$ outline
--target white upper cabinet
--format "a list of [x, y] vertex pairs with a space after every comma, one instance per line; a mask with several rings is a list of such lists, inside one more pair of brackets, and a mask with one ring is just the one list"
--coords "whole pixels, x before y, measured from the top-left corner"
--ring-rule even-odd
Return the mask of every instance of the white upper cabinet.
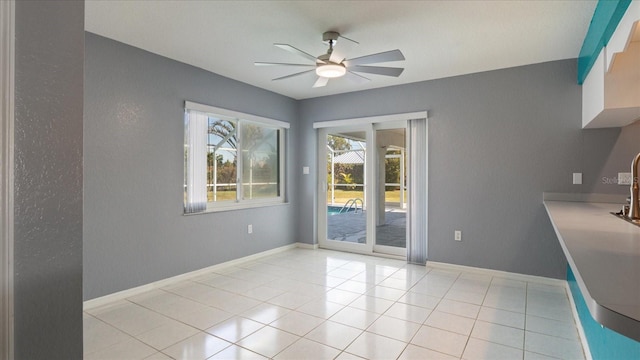
[[583, 84], [582, 91], [583, 96], [582, 115], [582, 124], [584, 128], [623, 127], [640, 119], [640, 1], [633, 1], [622, 18], [607, 46], [601, 51]]

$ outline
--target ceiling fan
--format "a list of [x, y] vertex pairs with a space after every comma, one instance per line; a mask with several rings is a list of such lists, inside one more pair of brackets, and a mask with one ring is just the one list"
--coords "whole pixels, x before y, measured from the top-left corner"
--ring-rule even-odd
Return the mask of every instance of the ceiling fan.
[[259, 66], [283, 66], [306, 67], [313, 67], [314, 69], [307, 70], [273, 79], [274, 81], [286, 79], [306, 74], [314, 71], [319, 76], [313, 87], [322, 87], [327, 85], [329, 79], [342, 77], [346, 75], [356, 82], [363, 82], [370, 81], [370, 79], [357, 73], [365, 73], [388, 76], [398, 77], [403, 72], [404, 68], [392, 67], [368, 66], [366, 64], [374, 64], [395, 61], [406, 60], [399, 49], [348, 59], [341, 58], [334, 50], [334, 46], [339, 38], [344, 38], [357, 44], [357, 42], [342, 36], [338, 32], [328, 31], [323, 34], [323, 40], [329, 47], [326, 53], [316, 57], [295, 47], [288, 44], [273, 44], [279, 48], [288, 51], [306, 59], [315, 62], [312, 64], [276, 63], [270, 62], [255, 62], [254, 65]]

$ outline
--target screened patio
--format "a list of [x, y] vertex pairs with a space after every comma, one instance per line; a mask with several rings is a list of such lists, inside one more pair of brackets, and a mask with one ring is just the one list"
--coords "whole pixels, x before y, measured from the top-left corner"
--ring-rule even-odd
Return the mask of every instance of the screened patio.
[[[368, 185], [366, 179], [366, 144], [362, 141], [348, 139], [348, 148], [335, 149], [328, 143], [327, 148], [327, 202], [328, 206], [327, 227], [327, 238], [332, 240], [362, 243], [366, 242], [366, 220], [367, 206], [365, 196], [365, 190]], [[378, 204], [376, 226], [376, 244], [398, 247], [405, 247], [406, 241], [406, 190], [404, 184], [405, 174], [405, 149], [397, 146], [387, 146], [378, 160], [379, 183], [385, 183], [381, 188], [382, 193], [378, 194]]]

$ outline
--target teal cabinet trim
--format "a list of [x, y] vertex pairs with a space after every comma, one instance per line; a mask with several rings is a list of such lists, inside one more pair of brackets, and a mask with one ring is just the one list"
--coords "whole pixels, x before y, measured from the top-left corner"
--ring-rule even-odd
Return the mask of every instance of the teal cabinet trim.
[[574, 275], [570, 267], [567, 265], [567, 279], [576, 308], [578, 314], [588, 343], [589, 349], [594, 360], [609, 359], [615, 360], [624, 359], [640, 359], [640, 343], [632, 339], [622, 335], [614, 331], [604, 327], [593, 319], [590, 314], [585, 301], [580, 291]]
[[592, 67], [596, 59], [603, 47], [607, 45], [610, 39], [631, 2], [631, 0], [599, 0], [579, 54], [578, 61], [578, 84], [582, 84]]

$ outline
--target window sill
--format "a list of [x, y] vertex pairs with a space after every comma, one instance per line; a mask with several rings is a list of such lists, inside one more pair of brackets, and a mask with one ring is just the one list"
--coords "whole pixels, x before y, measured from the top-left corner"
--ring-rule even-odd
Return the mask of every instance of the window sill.
[[270, 207], [286, 205], [289, 205], [289, 202], [277, 201], [263, 201], [265, 202], [241, 203], [234, 203], [226, 205], [210, 206], [205, 210], [201, 212], [191, 213], [183, 213], [184, 216], [200, 215], [204, 214], [222, 212], [242, 210]]

